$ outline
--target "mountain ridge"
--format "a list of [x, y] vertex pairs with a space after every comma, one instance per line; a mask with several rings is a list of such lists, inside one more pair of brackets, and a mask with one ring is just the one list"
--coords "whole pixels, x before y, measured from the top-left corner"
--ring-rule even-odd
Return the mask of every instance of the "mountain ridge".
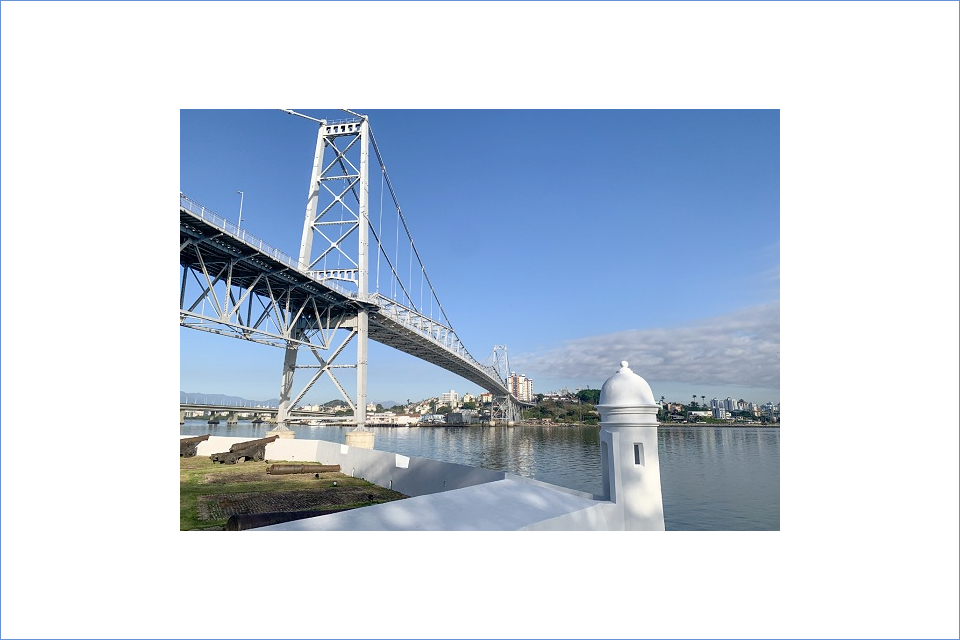
[[[279, 398], [274, 398], [267, 400], [251, 400], [238, 396], [216, 393], [186, 392], [180, 391], [180, 403], [187, 403], [220, 404], [227, 406], [241, 406], [278, 408], [279, 404]], [[387, 409], [397, 405], [395, 401], [389, 400], [381, 402], [373, 402], [373, 404], [379, 404]]]

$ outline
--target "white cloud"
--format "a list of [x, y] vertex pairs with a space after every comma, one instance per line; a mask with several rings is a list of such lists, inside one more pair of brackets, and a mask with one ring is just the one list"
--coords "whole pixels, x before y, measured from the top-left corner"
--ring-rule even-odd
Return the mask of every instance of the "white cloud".
[[624, 359], [629, 361], [631, 369], [650, 380], [717, 385], [739, 385], [751, 387], [780, 388], [780, 304], [776, 302], [743, 309], [730, 314], [700, 321], [680, 327], [628, 331], [573, 340], [540, 354], [519, 354], [511, 358], [511, 367], [533, 376], [576, 379], [606, 379], [617, 362]]

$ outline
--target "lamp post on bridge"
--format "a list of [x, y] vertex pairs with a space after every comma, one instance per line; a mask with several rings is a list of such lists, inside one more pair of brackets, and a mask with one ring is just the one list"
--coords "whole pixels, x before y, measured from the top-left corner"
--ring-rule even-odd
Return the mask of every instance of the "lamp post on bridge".
[[238, 223], [238, 228], [239, 228], [242, 221], [242, 211], [243, 195], [243, 191], [237, 191], [237, 193], [241, 196], [240, 201], [240, 209]]

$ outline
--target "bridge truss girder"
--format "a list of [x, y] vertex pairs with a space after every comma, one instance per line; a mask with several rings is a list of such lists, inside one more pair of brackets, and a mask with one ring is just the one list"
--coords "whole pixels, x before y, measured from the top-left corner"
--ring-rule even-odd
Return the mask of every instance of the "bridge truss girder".
[[[356, 364], [338, 364], [336, 360], [357, 335], [357, 311], [363, 305], [328, 290], [286, 265], [272, 263], [256, 250], [244, 251], [243, 247], [200, 225], [185, 224], [181, 215], [180, 326], [285, 349], [281, 386], [281, 410], [277, 420], [281, 425], [288, 420], [290, 408], [296, 405], [322, 376], [328, 377], [353, 411], [357, 405], [336, 376], [337, 369], [356, 369]], [[311, 377], [299, 392], [294, 393], [291, 386], [297, 370], [311, 371]], [[317, 364], [297, 364], [295, 353], [304, 348], [315, 357]], [[337, 333], [346, 335], [337, 341]]]
[[493, 404], [491, 406], [491, 419], [500, 421], [504, 423], [518, 423], [521, 419], [521, 404], [511, 395], [495, 396]]

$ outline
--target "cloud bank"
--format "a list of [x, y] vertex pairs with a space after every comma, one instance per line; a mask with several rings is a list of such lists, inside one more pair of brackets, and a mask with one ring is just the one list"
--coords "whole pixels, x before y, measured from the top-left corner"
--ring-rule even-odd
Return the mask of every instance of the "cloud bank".
[[649, 381], [778, 388], [780, 384], [780, 306], [778, 301], [679, 327], [628, 331], [573, 340], [540, 354], [520, 354], [511, 357], [511, 369], [533, 377], [606, 380], [615, 369], [616, 363], [624, 359], [629, 361], [631, 369]]

